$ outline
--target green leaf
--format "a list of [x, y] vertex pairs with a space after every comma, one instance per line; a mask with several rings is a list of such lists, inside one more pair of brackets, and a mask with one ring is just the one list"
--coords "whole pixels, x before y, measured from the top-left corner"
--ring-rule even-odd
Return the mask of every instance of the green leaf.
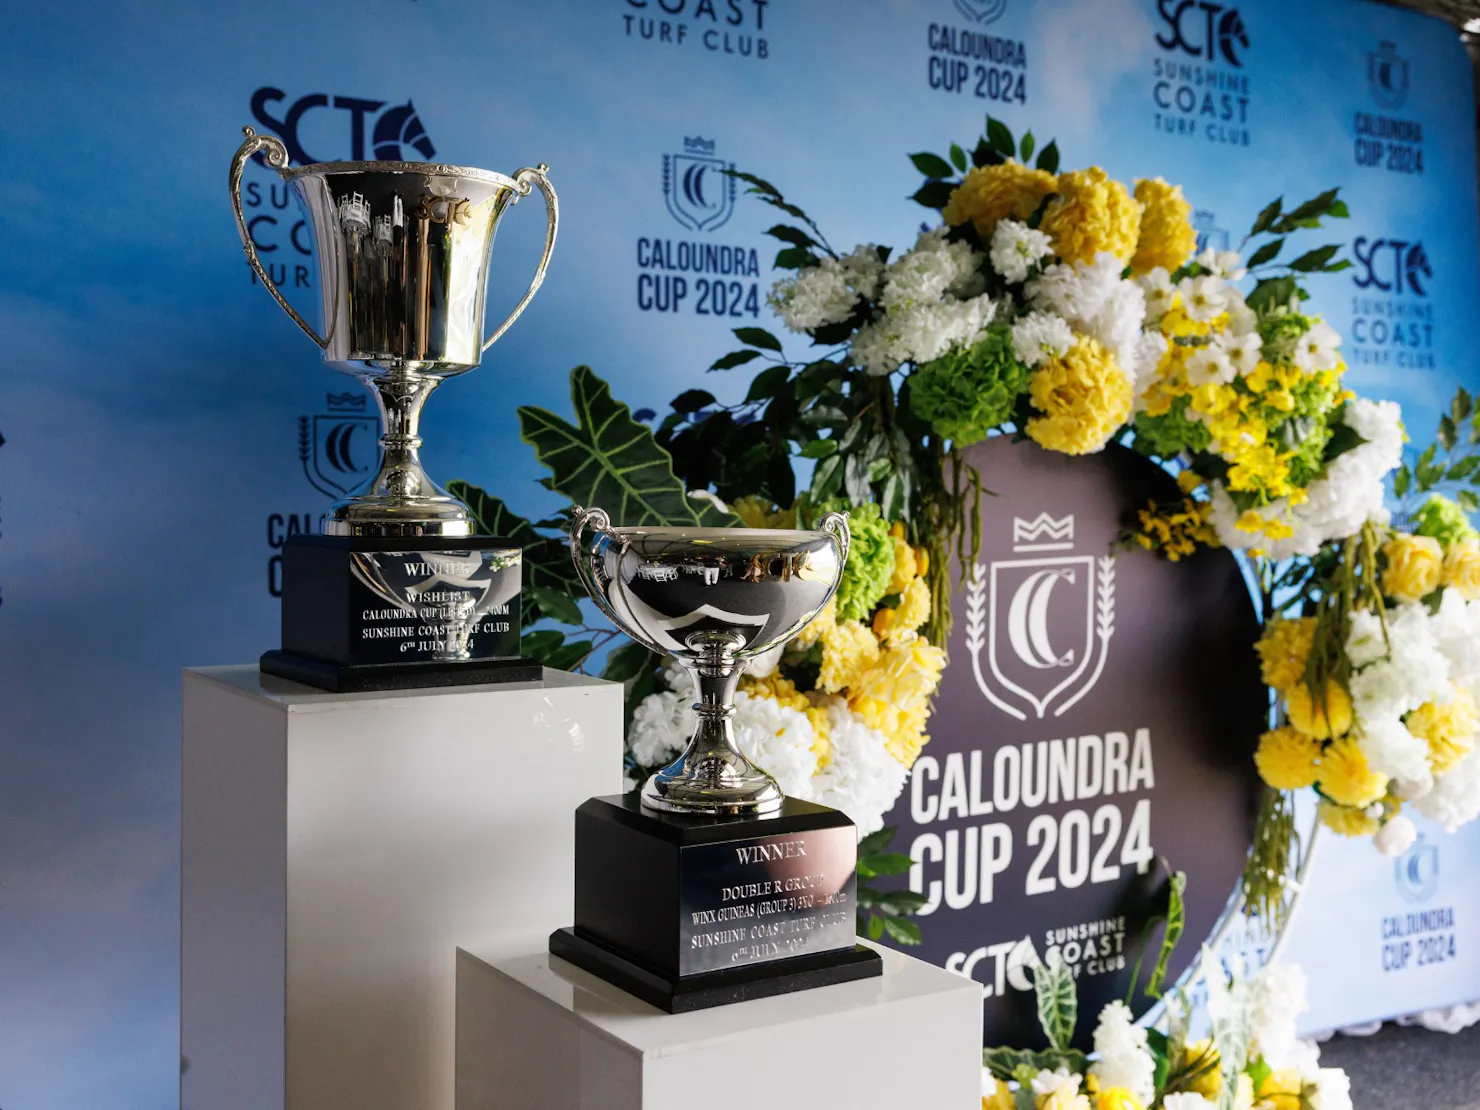
[[793, 225], [786, 225], [778, 224], [768, 229], [764, 234], [801, 248], [807, 248], [819, 246], [815, 239], [804, 230]]
[[673, 400], [672, 407], [675, 411], [686, 414], [695, 412], [707, 406], [715, 404], [716, 400], [713, 394], [705, 390], [699, 389], [691, 389], [683, 392]]
[[[900, 915], [909, 915], [917, 912], [927, 903], [927, 898], [922, 894], [913, 890], [904, 889], [885, 892], [878, 901], [880, 905]], [[878, 859], [884, 859], [889, 857], [878, 857], [872, 862], [876, 868]], [[905, 857], [907, 870], [909, 865], [909, 857]]]
[[1056, 174], [1058, 170], [1060, 155], [1057, 147], [1056, 140], [1052, 140], [1039, 154], [1036, 162], [1035, 167], [1051, 174]]
[[757, 327], [742, 327], [733, 329], [733, 334], [742, 342], [754, 347], [779, 352], [783, 349], [779, 340], [771, 333], [765, 329]]
[[1021, 160], [1025, 165], [1029, 162], [1035, 149], [1036, 141], [1030, 129], [1023, 137], [1019, 145], [1019, 155]]
[[770, 367], [758, 374], [751, 384], [745, 399], [747, 403], [776, 397], [785, 387], [789, 379], [790, 367], [784, 364]]
[[745, 364], [762, 356], [759, 351], [752, 349], [734, 351], [720, 357], [708, 368], [713, 371], [726, 370]]
[[918, 924], [906, 918], [889, 916], [881, 919], [885, 930], [893, 941], [901, 945], [914, 946], [921, 944], [923, 939]]
[[578, 605], [572, 597], [542, 585], [528, 584], [522, 588], [534, 601], [544, 615], [566, 624], [580, 626], [584, 623], [582, 615]]
[[578, 423], [574, 425], [542, 408], [522, 405], [518, 410], [522, 439], [534, 449], [537, 459], [551, 472], [550, 485], [576, 504], [604, 508], [615, 525], [701, 525], [736, 526], [737, 519], [710, 506], [701, 507], [687, 497], [685, 489], [673, 473], [670, 455], [659, 446], [650, 429], [633, 419], [627, 406], [613, 399], [608, 384], [583, 365], [571, 372], [571, 396]]
[[779, 250], [773, 261], [773, 267], [779, 269], [803, 269], [813, 265], [817, 260], [815, 255], [808, 249], [797, 247], [789, 247]]
[[938, 210], [943, 209], [949, 201], [950, 196], [954, 189], [951, 183], [943, 181], [929, 181], [914, 193], [910, 198], [923, 206]]
[[450, 494], [470, 507], [477, 534], [504, 538], [522, 549], [522, 582], [524, 587], [543, 586], [570, 597], [581, 589], [565, 538], [541, 535], [527, 520], [512, 512], [502, 500], [465, 481], [453, 480], [446, 485]]
[[611, 650], [601, 676], [611, 681], [626, 683], [653, 666], [658, 657], [643, 645], [635, 642], [629, 642]]
[[1480, 510], [1480, 496], [1470, 489], [1462, 488], [1455, 492], [1455, 501], [1468, 513], [1473, 514]]
[[1480, 465], [1480, 455], [1469, 455], [1450, 466], [1445, 476], [1445, 481], [1462, 481], [1475, 472]]
[[867, 929], [867, 935], [870, 940], [877, 941], [882, 937], [886, 927], [886, 918], [875, 915], [870, 918]]
[[870, 856], [885, 851], [891, 843], [896, 832], [895, 828], [886, 826], [881, 828], [859, 840], [857, 847], [857, 853], [861, 856]]
[[923, 152], [909, 155], [911, 161], [917, 170], [928, 178], [939, 179], [950, 178], [953, 174], [952, 166], [944, 159], [932, 153]]
[[1171, 872], [1169, 883], [1169, 900], [1163, 940], [1145, 992], [1149, 997], [1156, 998], [1160, 997], [1167, 973], [1169, 961], [1184, 929], [1185, 917], [1184, 894], [1188, 878], [1184, 871]]
[[1057, 949], [1051, 949], [1047, 960], [1039, 964], [1034, 970], [1034, 984], [1038, 1019], [1045, 1035], [1053, 1048], [1060, 1051], [1068, 1050], [1073, 1037], [1077, 1020], [1077, 991], [1072, 969]]
[[891, 852], [867, 856], [869, 865], [876, 875], [897, 875], [908, 871], [912, 864], [910, 857], [906, 854], [898, 852]]
[[1286, 220], [1300, 221], [1319, 218], [1327, 213], [1335, 202], [1340, 187], [1327, 190], [1313, 198], [1299, 205], [1286, 216]]
[[549, 654], [561, 647], [565, 641], [565, 634], [556, 630], [540, 630], [524, 634], [520, 640], [521, 653], [536, 659], [544, 663]]
[[[884, 519], [890, 521], [901, 520], [906, 517], [905, 484], [902, 474], [892, 471], [892, 465], [888, 459], [880, 459], [870, 466], [870, 476], [875, 481], [887, 474], [880, 496], [880, 512]], [[873, 473], [877, 467], [879, 474]]]
[[1248, 259], [1246, 265], [1251, 268], [1270, 261], [1277, 257], [1286, 241], [1283, 236], [1269, 241], [1260, 246]]
[[1328, 273], [1336, 273], [1344, 271], [1351, 268], [1353, 264], [1349, 259], [1341, 259], [1327, 265], [1323, 268], [1323, 272]]
[[992, 149], [1005, 158], [1014, 158], [1016, 151], [1016, 144], [1012, 133], [1005, 123], [989, 115], [986, 121], [986, 138]]
[[580, 666], [591, 653], [593, 649], [593, 643], [587, 639], [577, 641], [568, 641], [546, 653], [541, 661], [544, 666], [557, 670], [570, 671]]
[[1438, 430], [1437, 438], [1446, 451], [1452, 451], [1456, 441], [1456, 427], [1454, 419], [1448, 413], [1441, 417]]
[[837, 449], [837, 441], [832, 439], [813, 439], [804, 444], [800, 452], [803, 457], [813, 459], [823, 459], [835, 453]]
[[1277, 198], [1260, 211], [1249, 233], [1252, 236], [1260, 234], [1268, 230], [1280, 216], [1282, 207], [1282, 196]]
[[1349, 211], [1346, 202], [1338, 199], [1333, 202], [1328, 209], [1326, 214], [1331, 217], [1336, 218], [1349, 218]]
[[959, 171], [963, 173], [968, 169], [969, 164], [967, 156], [962, 147], [955, 143], [952, 143], [950, 149], [950, 159], [953, 166]]
[[1326, 266], [1340, 249], [1340, 244], [1330, 244], [1309, 251], [1295, 259], [1290, 265], [1293, 270], [1303, 272], [1321, 270]]
[[[1025, 1070], [1030, 1073], [1064, 1067], [1073, 1072], [1082, 1074], [1087, 1068], [1088, 1060], [1084, 1053], [1077, 1050], [1059, 1051], [1051, 1050], [1035, 1051], [1001, 1047], [983, 1049], [983, 1066], [1001, 1081], [1009, 1081], [1018, 1077], [1018, 1073]], [[1031, 1105], [1032, 1093], [1030, 1088], [1028, 1092]]]
[[1246, 302], [1250, 308], [1259, 313], [1264, 313], [1273, 308], [1286, 305], [1297, 291], [1296, 279], [1289, 274], [1278, 277], [1261, 280], [1247, 298]]
[[1412, 473], [1405, 464], [1394, 475], [1393, 484], [1395, 497], [1400, 499], [1406, 496], [1412, 481]]
[[1459, 386], [1451, 403], [1451, 415], [1456, 422], [1462, 422], [1469, 418], [1472, 408], [1472, 395], [1465, 389]]
[[810, 489], [814, 502], [818, 502], [828, 499], [834, 495], [842, 481], [844, 473], [842, 455], [835, 454], [823, 459], [815, 469]]

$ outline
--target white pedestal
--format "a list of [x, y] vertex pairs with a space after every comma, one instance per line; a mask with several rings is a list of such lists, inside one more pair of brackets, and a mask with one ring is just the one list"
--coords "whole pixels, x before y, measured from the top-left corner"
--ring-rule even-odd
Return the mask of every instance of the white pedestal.
[[883, 977], [683, 1014], [667, 1015], [544, 951], [512, 958], [457, 953], [457, 1106], [459, 1110], [754, 1110], [761, 1107], [846, 1107], [850, 1110], [976, 1110], [981, 1100], [981, 992], [978, 984], [900, 953], [883, 949]]
[[617, 684], [546, 670], [544, 683], [335, 695], [260, 675], [254, 666], [185, 671], [182, 823], [181, 1024], [183, 1110], [454, 1110], [455, 953], [459, 945], [502, 956], [528, 949], [528, 938], [568, 923], [572, 918], [574, 809], [591, 796], [621, 791], [622, 689]]

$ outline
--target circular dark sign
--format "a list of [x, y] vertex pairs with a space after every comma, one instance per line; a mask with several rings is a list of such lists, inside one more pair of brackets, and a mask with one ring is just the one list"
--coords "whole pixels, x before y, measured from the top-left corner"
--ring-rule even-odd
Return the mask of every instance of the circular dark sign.
[[908, 884], [929, 899], [919, 919], [925, 942], [914, 953], [983, 984], [986, 1044], [1040, 1045], [1030, 967], [1056, 948], [1077, 974], [1081, 1015], [1076, 1042], [1087, 1047], [1098, 1011], [1113, 998], [1125, 998], [1139, 957], [1142, 984], [1155, 962], [1162, 929], [1147, 924], [1166, 907], [1166, 873], [1159, 860], [1188, 873], [1185, 934], [1171, 968], [1173, 977], [1192, 960], [1219, 919], [1239, 879], [1251, 839], [1259, 787], [1251, 756], [1265, 722], [1267, 699], [1253, 647], [1260, 631], [1252, 597], [1232, 553], [1207, 549], [1178, 563], [1116, 542], [1149, 501], [1177, 501], [1177, 484], [1162, 468], [1122, 447], [1075, 459], [1000, 436], [966, 451], [984, 479], [982, 549], [963, 582], [956, 566], [949, 659], [930, 724], [930, 738], [887, 822], [900, 830], [894, 845], [914, 860]]

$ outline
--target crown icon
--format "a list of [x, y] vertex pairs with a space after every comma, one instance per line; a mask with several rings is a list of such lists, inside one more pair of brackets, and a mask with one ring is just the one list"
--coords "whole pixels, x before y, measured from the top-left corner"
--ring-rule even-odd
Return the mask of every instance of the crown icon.
[[707, 140], [700, 136], [683, 138], [683, 145], [685, 152], [713, 153], [716, 146], [715, 140]]
[[[1051, 518], [1047, 513], [1041, 513], [1030, 521], [1017, 517], [1013, 518], [1013, 547], [1014, 551], [1031, 550], [1052, 550], [1072, 547], [1074, 536], [1074, 518], [1072, 514], [1060, 519]], [[1044, 540], [1051, 542], [1038, 542]]]
[[329, 411], [333, 412], [356, 411], [361, 412], [365, 410], [367, 398], [365, 394], [361, 394], [350, 392], [326, 394], [326, 404]]

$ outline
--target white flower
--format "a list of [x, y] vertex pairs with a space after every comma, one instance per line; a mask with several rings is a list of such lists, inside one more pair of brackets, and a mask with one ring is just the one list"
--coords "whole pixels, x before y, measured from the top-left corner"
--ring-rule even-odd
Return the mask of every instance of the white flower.
[[1251, 1056], [1260, 1055], [1274, 1068], [1292, 1066], [1300, 1052], [1296, 1030], [1298, 1016], [1308, 1009], [1307, 980], [1302, 970], [1294, 964], [1273, 964], [1262, 969], [1249, 983], [1252, 1003], [1250, 1033], [1252, 1043]]
[[1109, 252], [1100, 252], [1092, 263], [1058, 264], [1048, 266], [1024, 287], [1031, 307], [1060, 315], [1076, 326], [1087, 331], [1087, 323], [1099, 315], [1109, 297], [1121, 281], [1122, 263]]
[[1043, 1099], [1066, 1087], [1070, 1097], [1080, 1092], [1081, 1076], [1070, 1072], [1067, 1068], [1061, 1067], [1052, 1071], [1045, 1069], [1039, 1071], [1031, 1080], [1031, 1087], [1036, 1098]]
[[776, 646], [748, 660], [746, 666], [746, 673], [757, 678], [767, 678], [775, 672], [779, 664], [785, 645], [779, 642]]
[[1214, 344], [1221, 348], [1239, 375], [1246, 376], [1253, 372], [1260, 362], [1262, 341], [1258, 332], [1248, 332], [1243, 334], [1220, 333], [1214, 340]]
[[772, 776], [786, 795], [808, 800], [812, 794], [812, 778], [817, 769], [816, 734], [810, 719], [801, 711], [780, 705], [774, 698], [749, 695], [740, 690], [735, 696], [736, 714], [732, 721], [737, 746], [741, 752]]
[[1230, 287], [1227, 291], [1228, 299], [1226, 333], [1239, 336], [1258, 333], [1258, 315], [1247, 306], [1241, 293], [1235, 288]]
[[1164, 315], [1172, 306], [1177, 293], [1177, 287], [1170, 279], [1168, 271], [1162, 267], [1156, 267], [1147, 273], [1134, 278], [1144, 291], [1147, 316], [1155, 318]]
[[635, 707], [628, 737], [628, 748], [636, 762], [643, 767], [657, 767], [666, 765], [678, 756], [686, 746], [696, 727], [696, 719], [690, 707], [693, 696], [670, 690], [649, 694]]
[[1197, 348], [1188, 359], [1186, 367], [1188, 381], [1195, 386], [1226, 384], [1232, 381], [1237, 373], [1234, 365], [1221, 347], [1213, 343]]
[[1228, 300], [1224, 279], [1215, 275], [1203, 275], [1193, 278], [1184, 278], [1178, 285], [1188, 317], [1194, 321], [1205, 322], [1213, 320], [1225, 310]]
[[1350, 1079], [1341, 1068], [1318, 1068], [1314, 1080], [1316, 1088], [1309, 1099], [1311, 1110], [1354, 1110], [1350, 1092]]
[[1417, 838], [1417, 829], [1411, 820], [1399, 813], [1383, 824], [1373, 838], [1374, 845], [1381, 854], [1390, 858], [1401, 856], [1413, 845]]
[[1440, 650], [1449, 662], [1451, 679], [1463, 685], [1471, 686], [1480, 681], [1480, 601], [1466, 602], [1456, 589], [1446, 588], [1442, 593], [1439, 609], [1430, 622]]
[[1015, 322], [1011, 329], [1011, 338], [1014, 354], [1021, 363], [1034, 368], [1049, 357], [1060, 356], [1067, 352], [1074, 340], [1073, 333], [1067, 321], [1053, 313], [1035, 311], [1027, 314]]
[[1196, 256], [1195, 261], [1211, 273], [1230, 282], [1242, 279], [1246, 274], [1241, 257], [1237, 251], [1219, 251], [1210, 246]]
[[1443, 825], [1450, 834], [1480, 815], [1480, 749], [1476, 749], [1460, 760], [1446, 773], [1438, 778], [1433, 789], [1415, 803], [1420, 812]]
[[880, 303], [889, 312], [939, 303], [950, 292], [961, 297], [980, 290], [970, 288], [980, 284], [977, 268], [978, 256], [966, 242], [947, 242], [948, 229], [940, 227], [921, 233], [912, 249], [886, 267]]
[[1385, 657], [1387, 653], [1387, 646], [1381, 618], [1369, 610], [1354, 610], [1349, 613], [1350, 629], [1345, 646], [1346, 654], [1353, 668], [1360, 668]]
[[999, 1088], [1006, 1088], [992, 1073], [989, 1068], [982, 1068], [981, 1093], [983, 1100], [993, 1100], [997, 1095]]
[[1216, 1110], [1216, 1104], [1204, 1096], [1194, 1092], [1174, 1092], [1165, 1095], [1162, 1102], [1163, 1110]]
[[1100, 1089], [1123, 1087], [1130, 1091], [1143, 1106], [1151, 1103], [1155, 1093], [1155, 1062], [1147, 1046], [1147, 1031], [1136, 1025], [1132, 1013], [1122, 1001], [1114, 1000], [1102, 1010], [1094, 1034], [1094, 1048], [1099, 1057], [1089, 1070], [1098, 1081]]
[[989, 258], [994, 269], [1008, 282], [1017, 283], [1026, 280], [1029, 269], [1052, 252], [1051, 239], [1044, 233], [1017, 221], [1005, 219], [998, 223], [992, 235]]
[[1341, 340], [1340, 334], [1323, 321], [1318, 321], [1297, 341], [1292, 358], [1297, 367], [1308, 373], [1333, 369], [1342, 361], [1339, 350]]
[[860, 838], [883, 827], [883, 816], [893, 806], [909, 775], [903, 765], [889, 753], [884, 735], [867, 726], [838, 698], [829, 703], [829, 720], [832, 757], [828, 765], [811, 780], [811, 800], [842, 811], [855, 823]]
[[1429, 766], [1427, 744], [1409, 731], [1397, 715], [1369, 717], [1358, 714], [1361, 718], [1358, 744], [1372, 769], [1407, 784], [1414, 795], [1426, 791], [1433, 781]]
[[885, 270], [885, 263], [880, 259], [878, 246], [872, 244], [861, 244], [838, 261], [848, 286], [863, 298], [871, 299], [876, 295]]
[[860, 298], [873, 298], [877, 292], [884, 268], [874, 244], [864, 244], [840, 259], [828, 258], [791, 276], [777, 281], [768, 295], [768, 302], [781, 316], [789, 330], [800, 333], [847, 319], [852, 313]]
[[1130, 280], [1120, 280], [1110, 287], [1097, 313], [1084, 322], [1084, 330], [1114, 355], [1118, 366], [1130, 376], [1132, 385], [1136, 383], [1132, 367], [1145, 318], [1145, 296], [1139, 285]]

